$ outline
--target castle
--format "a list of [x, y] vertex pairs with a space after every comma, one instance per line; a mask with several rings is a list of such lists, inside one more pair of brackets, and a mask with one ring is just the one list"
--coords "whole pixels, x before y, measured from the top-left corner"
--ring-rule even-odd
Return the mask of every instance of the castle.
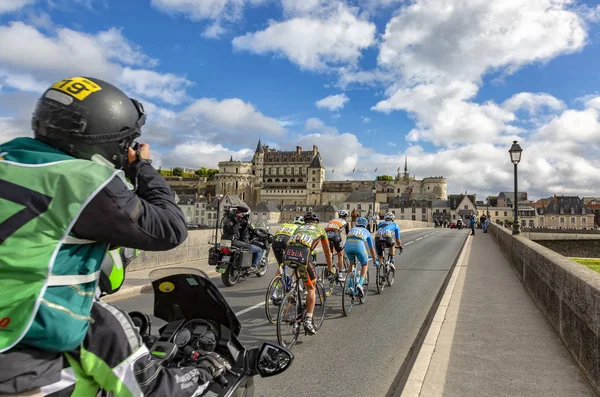
[[261, 202], [268, 201], [282, 206], [292, 204], [335, 205], [339, 207], [353, 191], [377, 189], [377, 202], [387, 203], [391, 197], [404, 197], [410, 200], [447, 200], [447, 183], [445, 177], [430, 177], [419, 180], [409, 175], [406, 159], [403, 174], [398, 173], [394, 181], [325, 181], [325, 170], [321, 156], [316, 145], [308, 152], [297, 146], [295, 151], [280, 151], [264, 146], [259, 139], [252, 161], [236, 161], [232, 158], [228, 161], [219, 162], [219, 172], [216, 176], [216, 194], [235, 194], [252, 207]]

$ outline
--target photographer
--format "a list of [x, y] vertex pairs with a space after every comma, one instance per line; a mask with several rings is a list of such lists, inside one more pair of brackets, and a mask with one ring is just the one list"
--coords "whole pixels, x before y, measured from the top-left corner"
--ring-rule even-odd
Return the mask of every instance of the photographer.
[[57, 82], [44, 92], [37, 104], [32, 121], [35, 139], [24, 137], [0, 144], [0, 196], [26, 208], [15, 214], [16, 205], [0, 205], [0, 219], [9, 220], [0, 224], [0, 318], [9, 318], [0, 337], [0, 394], [53, 396], [96, 396], [100, 391], [115, 396], [196, 396], [203, 392], [214, 378], [224, 373], [229, 364], [216, 354], [206, 354], [195, 367], [167, 368], [151, 355], [129, 316], [118, 308], [94, 298], [99, 276], [105, 271], [110, 273], [107, 293], [120, 288], [125, 272], [112, 274], [113, 262], [109, 261], [105, 270], [101, 268], [110, 245], [154, 251], [169, 250], [183, 243], [188, 236], [184, 215], [174, 201], [168, 183], [151, 165], [150, 146], [136, 142], [147, 116], [142, 105], [111, 84], [95, 78], [73, 77]]

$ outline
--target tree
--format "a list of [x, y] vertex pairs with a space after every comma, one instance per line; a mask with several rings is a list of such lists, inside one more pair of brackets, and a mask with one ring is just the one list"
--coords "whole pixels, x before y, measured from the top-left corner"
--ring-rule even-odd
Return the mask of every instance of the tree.
[[388, 175], [380, 175], [376, 177], [377, 182], [378, 181], [394, 181], [394, 178], [392, 176]]
[[208, 175], [208, 169], [204, 167], [199, 168], [201, 169], [196, 170], [196, 175], [200, 177], [207, 177]]
[[183, 174], [183, 169], [180, 167], [176, 167], [174, 168], [173, 169], [173, 175], [181, 177]]
[[217, 169], [208, 169], [207, 173], [207, 177], [210, 179], [214, 178], [215, 175], [219, 173], [219, 170]]

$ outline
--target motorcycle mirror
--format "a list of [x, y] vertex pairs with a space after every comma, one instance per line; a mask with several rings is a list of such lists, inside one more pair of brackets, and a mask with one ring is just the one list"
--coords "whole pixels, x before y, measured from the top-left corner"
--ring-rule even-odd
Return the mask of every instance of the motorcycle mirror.
[[265, 342], [260, 349], [256, 357], [256, 370], [261, 377], [268, 377], [280, 374], [289, 368], [294, 358], [294, 356], [289, 350], [277, 345]]

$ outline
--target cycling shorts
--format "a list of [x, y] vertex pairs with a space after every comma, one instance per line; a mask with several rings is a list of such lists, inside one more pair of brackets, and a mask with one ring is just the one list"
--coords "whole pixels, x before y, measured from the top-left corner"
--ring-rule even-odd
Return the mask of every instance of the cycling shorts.
[[330, 247], [333, 246], [333, 247], [337, 253], [340, 253], [344, 248], [344, 244], [342, 240], [341, 234], [339, 230], [329, 230], [331, 231], [327, 231], [327, 236], [330, 243]]
[[287, 243], [291, 236], [280, 235], [276, 235], [271, 247], [276, 259], [278, 265], [281, 266], [283, 263], [283, 258]]
[[378, 256], [382, 256], [384, 254], [384, 250], [387, 248], [393, 247], [395, 245], [395, 241], [393, 237], [376, 237], [375, 240], [375, 245], [376, 251]]
[[358, 260], [359, 263], [364, 266], [368, 263], [368, 254], [364, 242], [359, 240], [347, 241], [344, 250], [345, 254], [350, 262], [355, 262]]
[[301, 246], [289, 246], [284, 250], [283, 263], [287, 266], [297, 269], [299, 276], [304, 282], [304, 284], [308, 287], [314, 286], [316, 282], [316, 274], [311, 261], [311, 250], [309, 247]]

